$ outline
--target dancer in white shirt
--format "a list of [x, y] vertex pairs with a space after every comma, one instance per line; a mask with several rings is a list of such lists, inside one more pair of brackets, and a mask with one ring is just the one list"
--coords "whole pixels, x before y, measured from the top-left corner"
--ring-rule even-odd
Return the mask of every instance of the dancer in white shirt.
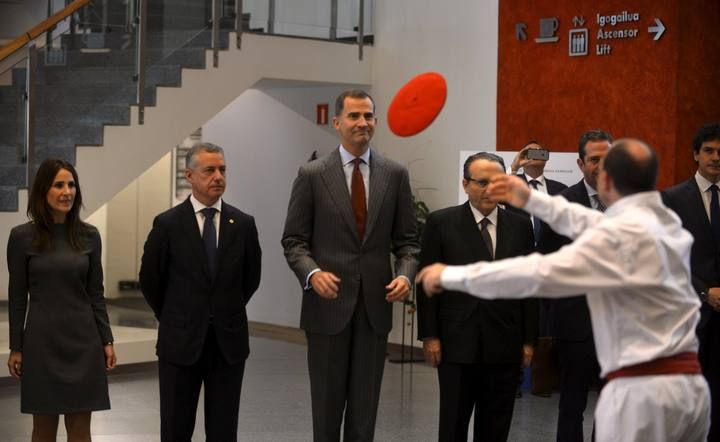
[[701, 375], [697, 357], [698, 342], [695, 333], [700, 304], [691, 285], [689, 262], [692, 237], [681, 225], [679, 218], [662, 203], [659, 193], [654, 191], [657, 173], [657, 159], [654, 151], [640, 140], [625, 139], [616, 141], [602, 164], [597, 191], [608, 209], [604, 214], [530, 189], [517, 177], [501, 176], [495, 179], [488, 190], [495, 200], [508, 202], [544, 220], [558, 233], [573, 238], [574, 242], [551, 254], [529, 256], [462, 266], [431, 265], [424, 268], [416, 278], [430, 296], [445, 289], [463, 291], [482, 298], [563, 297], [586, 291], [602, 375], [610, 380], [602, 392], [596, 408], [596, 440], [601, 441], [702, 441], [708, 436], [710, 399], [707, 384]]

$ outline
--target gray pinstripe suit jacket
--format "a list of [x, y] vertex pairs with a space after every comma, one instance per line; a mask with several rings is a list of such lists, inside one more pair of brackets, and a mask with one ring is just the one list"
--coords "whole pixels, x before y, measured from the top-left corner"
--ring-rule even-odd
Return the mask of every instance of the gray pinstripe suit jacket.
[[[339, 152], [336, 148], [331, 154], [301, 166], [293, 185], [282, 242], [287, 262], [304, 288], [309, 272], [316, 268], [336, 274], [341, 280], [338, 298], [331, 300], [322, 298], [311, 289], [303, 291], [301, 327], [309, 333], [336, 334], [343, 330], [351, 319], [361, 289], [371, 325], [378, 334], [387, 334], [392, 326], [392, 305], [385, 300], [386, 286], [396, 275], [405, 275], [412, 281], [417, 267], [418, 244], [416, 238], [416, 224], [407, 169], [371, 150], [368, 210], [365, 238], [361, 241], [357, 232], [349, 194]], [[395, 258], [395, 275], [391, 267], [391, 251]]]

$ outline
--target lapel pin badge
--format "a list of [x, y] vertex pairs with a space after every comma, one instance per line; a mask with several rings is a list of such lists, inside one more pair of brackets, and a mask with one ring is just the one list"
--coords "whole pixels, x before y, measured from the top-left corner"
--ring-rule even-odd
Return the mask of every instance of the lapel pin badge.
[[234, 224], [235, 220], [234, 222], [234, 219], [229, 219], [229, 223]]

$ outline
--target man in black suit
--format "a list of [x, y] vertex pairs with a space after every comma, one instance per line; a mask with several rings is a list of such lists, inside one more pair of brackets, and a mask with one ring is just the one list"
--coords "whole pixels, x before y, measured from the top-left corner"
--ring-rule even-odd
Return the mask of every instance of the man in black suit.
[[[596, 354], [589, 312], [585, 295], [579, 296], [547, 300], [549, 330], [557, 350], [560, 372], [559, 384], [560, 394], [557, 433], [557, 442], [575, 442], [583, 440], [583, 413], [586, 407], [588, 393], [592, 384], [596, 383], [599, 376], [599, 367]], [[600, 162], [606, 155], [612, 142], [612, 137], [607, 132], [600, 130], [591, 130], [584, 133], [579, 140], [577, 165], [583, 174], [583, 179], [560, 194], [568, 200], [599, 210], [604, 211], [605, 207], [598, 197], [597, 186]], [[567, 238], [559, 235], [543, 223], [537, 248], [542, 254], [552, 253], [571, 241]]]
[[206, 441], [236, 441], [240, 394], [245, 362], [249, 352], [246, 305], [260, 283], [261, 253], [254, 218], [222, 201], [221, 197], [225, 189], [225, 164], [223, 149], [210, 143], [200, 143], [187, 153], [185, 175], [192, 188], [192, 195], [181, 204], [157, 216], [145, 244], [140, 273], [142, 292], [159, 321], [157, 348], [160, 391], [161, 441], [190, 442], [193, 431], [200, 388], [204, 384], [205, 421]]
[[691, 252], [692, 283], [702, 302], [701, 318], [696, 331], [699, 339], [699, 359], [710, 388], [712, 402], [711, 411], [711, 424], [708, 441], [720, 441], [720, 351], [720, 206], [718, 202], [718, 186], [720, 182], [720, 123], [706, 124], [699, 129], [693, 141], [693, 156], [698, 165], [695, 175], [686, 181], [662, 192], [664, 203], [678, 214], [682, 221], [683, 227], [693, 235], [694, 241]]
[[[561, 182], [546, 178], [543, 174], [548, 160], [542, 160], [528, 159], [528, 151], [534, 149], [546, 149], [536, 141], [531, 140], [520, 150], [513, 160], [511, 164], [510, 170], [512, 174], [516, 174], [522, 178], [535, 189], [550, 195], [556, 195], [568, 187]], [[523, 169], [523, 173], [519, 173], [519, 169]]]
[[[519, 366], [531, 363], [537, 328], [537, 303], [533, 300], [509, 301], [482, 301], [465, 293], [448, 291], [430, 300], [418, 284], [417, 290], [419, 334], [427, 361], [437, 368], [440, 387], [440, 412], [439, 441], [467, 441], [469, 419], [475, 407], [474, 441], [506, 441], [512, 417]], [[421, 246], [420, 266], [440, 261], [455, 264], [464, 264], [529, 254], [534, 250], [534, 237], [528, 217], [500, 208], [485, 196], [485, 190], [491, 178], [506, 171], [501, 157], [482, 152], [471, 156], [465, 161], [463, 185], [469, 202], [432, 213], [428, 218]]]

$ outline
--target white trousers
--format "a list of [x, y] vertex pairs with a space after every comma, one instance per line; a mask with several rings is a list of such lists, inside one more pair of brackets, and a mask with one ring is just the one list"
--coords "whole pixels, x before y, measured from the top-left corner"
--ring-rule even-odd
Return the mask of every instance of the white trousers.
[[618, 378], [607, 383], [602, 390], [596, 409], [595, 418], [596, 438], [597, 442], [699, 442], [706, 440], [710, 424], [710, 397], [707, 383], [702, 375], [661, 375]]

